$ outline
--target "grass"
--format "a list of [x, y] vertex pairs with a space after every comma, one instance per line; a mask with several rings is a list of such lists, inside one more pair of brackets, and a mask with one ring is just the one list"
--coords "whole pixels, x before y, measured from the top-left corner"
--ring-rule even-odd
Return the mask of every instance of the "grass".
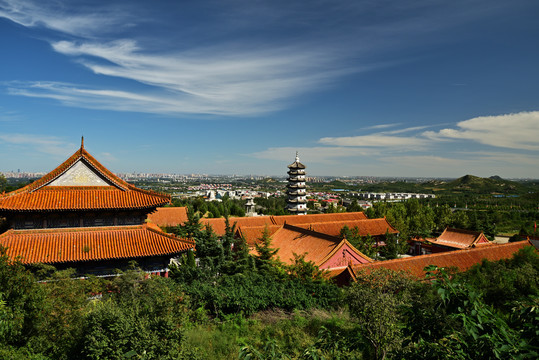
[[257, 313], [247, 319], [240, 314], [229, 316], [223, 323], [211, 322], [199, 325], [187, 330], [184, 346], [196, 350], [196, 354], [204, 359], [232, 359], [237, 358], [241, 346], [247, 345], [262, 351], [268, 342], [274, 342], [277, 347], [294, 359], [299, 358], [305, 349], [316, 342], [321, 328], [325, 327], [329, 329], [350, 327], [350, 320], [347, 312], [339, 311], [327, 311], [315, 309], [310, 311], [299, 311], [288, 313], [281, 310], [269, 310]]

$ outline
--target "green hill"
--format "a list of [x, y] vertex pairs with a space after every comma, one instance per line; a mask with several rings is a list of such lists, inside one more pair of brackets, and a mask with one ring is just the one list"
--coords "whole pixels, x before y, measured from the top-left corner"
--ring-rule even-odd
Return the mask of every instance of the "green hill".
[[516, 193], [524, 191], [524, 187], [519, 183], [503, 179], [498, 176], [494, 176], [489, 178], [483, 178], [471, 175], [466, 175], [446, 184], [445, 188], [448, 190], [457, 191], [468, 191], [478, 193]]

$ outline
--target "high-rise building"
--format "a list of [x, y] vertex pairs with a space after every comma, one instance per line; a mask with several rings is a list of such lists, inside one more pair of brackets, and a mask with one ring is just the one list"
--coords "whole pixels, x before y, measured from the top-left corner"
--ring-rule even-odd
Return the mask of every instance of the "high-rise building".
[[306, 201], [307, 203], [306, 194], [305, 173], [306, 166], [301, 163], [297, 151], [295, 160], [292, 164], [288, 165], [289, 171], [287, 172], [288, 176], [287, 195], [288, 195], [287, 204], [287, 210], [293, 214], [302, 215], [307, 215], [307, 210]]

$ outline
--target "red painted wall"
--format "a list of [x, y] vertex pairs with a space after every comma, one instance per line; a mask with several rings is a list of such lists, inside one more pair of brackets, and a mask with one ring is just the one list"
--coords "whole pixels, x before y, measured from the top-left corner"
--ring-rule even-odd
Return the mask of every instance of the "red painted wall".
[[347, 266], [350, 262], [352, 265], [359, 264], [368, 263], [368, 261], [355, 252], [351, 247], [344, 243], [344, 246], [338, 251], [327, 261], [319, 268], [322, 269], [328, 269], [338, 267]]

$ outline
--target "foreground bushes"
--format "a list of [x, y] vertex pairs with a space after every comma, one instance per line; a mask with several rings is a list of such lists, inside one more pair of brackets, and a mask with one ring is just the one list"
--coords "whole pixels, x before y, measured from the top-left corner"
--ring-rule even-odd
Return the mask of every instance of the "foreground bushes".
[[356, 283], [342, 290], [323, 279], [316, 269], [299, 257], [295, 265], [288, 267], [260, 258], [234, 258], [237, 254], [227, 253], [215, 243], [206, 242], [206, 258], [201, 258], [199, 266], [187, 258], [175, 271], [174, 279], [148, 278], [135, 268], [112, 280], [87, 279], [83, 281], [72, 279], [70, 272], [38, 271], [48, 281], [38, 284], [36, 276], [19, 263], [10, 263], [4, 255], [0, 255], [0, 358], [4, 359], [228, 359], [236, 357], [244, 359], [498, 359], [536, 359], [539, 352], [539, 304], [538, 297], [539, 257], [533, 248], [525, 248], [511, 260], [481, 263], [465, 274], [452, 274], [445, 269], [430, 268], [431, 281], [422, 283], [405, 275], [386, 271], [359, 274]]
[[[133, 270], [111, 281], [98, 281], [98, 285], [92, 280], [71, 280], [69, 271], [56, 273], [45, 283], [38, 283], [33, 275], [18, 263], [10, 264], [5, 256], [0, 256], [0, 263], [0, 348], [0, 359], [124, 359], [128, 357], [138, 356], [149, 359], [177, 359], [183, 354], [182, 345], [184, 328], [187, 320], [188, 304], [187, 299], [177, 284], [167, 279], [145, 279], [145, 275], [139, 271]], [[94, 292], [97, 285], [101, 291], [93, 300], [90, 296], [89, 285]]]

